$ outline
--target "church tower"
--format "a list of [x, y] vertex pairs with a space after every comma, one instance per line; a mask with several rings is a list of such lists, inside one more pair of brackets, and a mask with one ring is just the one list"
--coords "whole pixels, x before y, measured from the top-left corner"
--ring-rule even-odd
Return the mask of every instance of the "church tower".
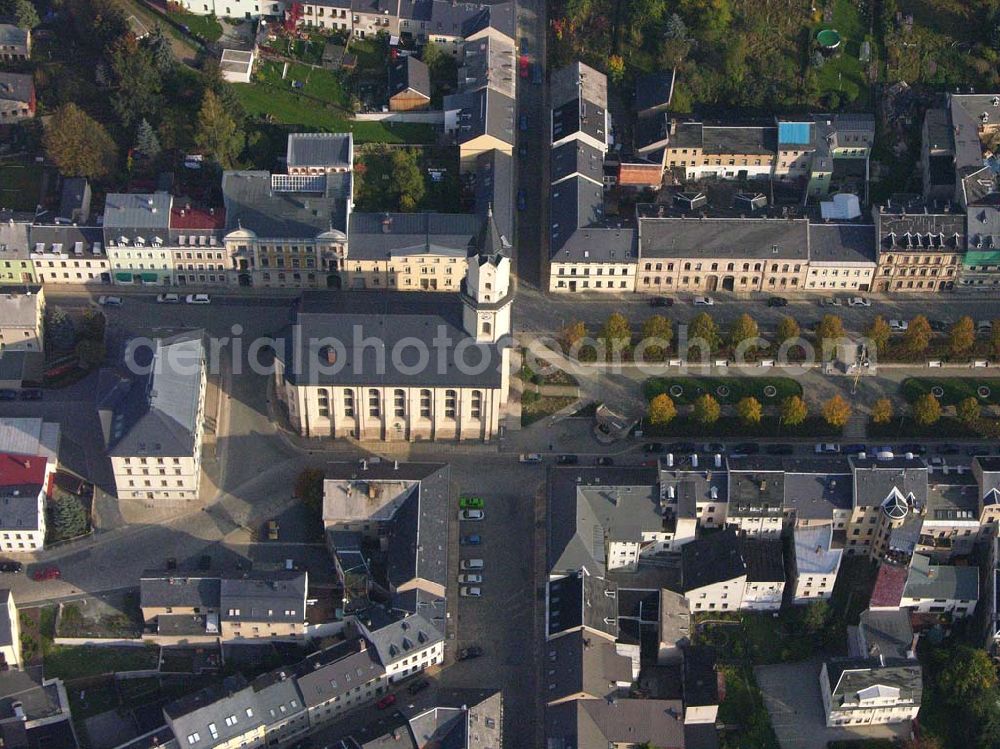
[[490, 210], [478, 241], [477, 254], [468, 258], [468, 270], [462, 291], [463, 311], [463, 325], [467, 333], [481, 343], [494, 343], [511, 332], [511, 309], [513, 298], [510, 286], [511, 260], [504, 252], [507, 245], [500, 233]]

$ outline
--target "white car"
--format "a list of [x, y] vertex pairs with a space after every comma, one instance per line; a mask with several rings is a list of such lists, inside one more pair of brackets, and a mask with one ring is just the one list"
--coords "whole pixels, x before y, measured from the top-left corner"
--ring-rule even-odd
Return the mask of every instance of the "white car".
[[465, 571], [477, 570], [481, 571], [484, 567], [484, 561], [480, 558], [464, 559], [460, 563], [460, 568]]
[[462, 586], [460, 589], [460, 597], [478, 598], [482, 596], [481, 587], [476, 587]]
[[483, 582], [483, 578], [481, 574], [466, 573], [458, 575], [458, 582], [462, 584], [480, 584]]
[[693, 302], [694, 306], [714, 306], [714, 301], [711, 297], [705, 296], [694, 297]]
[[156, 299], [157, 303], [176, 304], [180, 302], [180, 298], [178, 294], [172, 293], [162, 293], [157, 295]]
[[467, 509], [459, 511], [459, 521], [480, 521], [484, 519], [485, 515], [484, 510], [478, 509]]
[[209, 294], [190, 294], [186, 296], [185, 301], [188, 304], [210, 304], [211, 300]]
[[977, 333], [988, 334], [992, 332], [993, 326], [992, 322], [989, 320], [981, 320], [977, 322]]
[[836, 443], [818, 443], [815, 447], [815, 453], [820, 454], [838, 454], [842, 451], [840, 445]]
[[904, 320], [896, 319], [891, 319], [889, 322], [890, 329], [895, 332], [905, 332], [908, 328], [908, 322]]
[[535, 453], [529, 453], [525, 454], [521, 454], [519, 457], [519, 462], [526, 464], [535, 464], [543, 462], [543, 458], [541, 454]]
[[848, 301], [848, 305], [851, 307], [871, 307], [871, 302], [867, 298], [861, 297], [851, 297]]
[[123, 301], [121, 297], [113, 296], [100, 296], [97, 301], [98, 305], [105, 306], [119, 307], [122, 305]]

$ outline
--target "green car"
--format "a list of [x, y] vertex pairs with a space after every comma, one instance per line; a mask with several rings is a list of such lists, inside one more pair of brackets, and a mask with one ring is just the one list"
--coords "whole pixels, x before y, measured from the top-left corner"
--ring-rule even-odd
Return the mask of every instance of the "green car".
[[484, 509], [485, 504], [482, 498], [475, 496], [462, 495], [459, 504], [461, 509]]

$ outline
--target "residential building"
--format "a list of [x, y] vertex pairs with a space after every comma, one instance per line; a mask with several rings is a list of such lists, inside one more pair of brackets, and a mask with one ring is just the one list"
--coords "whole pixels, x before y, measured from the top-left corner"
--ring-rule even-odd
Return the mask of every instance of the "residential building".
[[292, 570], [261, 572], [251, 572], [239, 578], [222, 578], [220, 588], [219, 611], [221, 638], [225, 640], [249, 640], [262, 638], [299, 640], [304, 637], [308, 580], [308, 573]]
[[844, 191], [860, 196], [862, 202], [867, 202], [868, 163], [875, 136], [875, 120], [872, 114], [820, 114], [809, 115], [801, 119], [777, 118], [777, 154], [774, 173], [779, 180], [797, 180], [804, 184], [806, 198], [820, 198], [831, 192]]
[[545, 644], [546, 653], [544, 663], [546, 671], [544, 693], [544, 698], [549, 706], [579, 699], [611, 700], [626, 696], [637, 675], [633, 673], [632, 659], [620, 653], [613, 640], [591, 636], [580, 629], [565, 636], [554, 639]]
[[21, 28], [15, 25], [7, 23], [0, 23], [0, 61], [26, 61], [30, 58], [31, 44], [31, 33], [30, 29]]
[[163, 713], [167, 724], [180, 745], [196, 749], [235, 749], [240, 746], [252, 749], [266, 745], [265, 730], [266, 723], [254, 691], [241, 675], [225, 677], [222, 684], [207, 687], [193, 694], [181, 698], [164, 706]]
[[968, 205], [966, 209], [967, 242], [960, 273], [959, 282], [955, 289], [962, 291], [994, 291], [1000, 283], [1000, 193], [991, 193], [975, 203]]
[[550, 77], [551, 129], [551, 144], [553, 148], [571, 141], [580, 141], [606, 154], [609, 146], [610, 116], [607, 110], [607, 76], [578, 61], [553, 71]]
[[681, 662], [686, 648], [691, 642], [691, 621], [690, 608], [687, 600], [680, 594], [664, 588], [660, 590], [659, 605], [659, 620], [657, 664], [662, 665]]
[[367, 616], [357, 618], [358, 627], [370, 644], [384, 670], [389, 683], [394, 683], [433, 666], [441, 664], [444, 659], [444, 634], [419, 613], [412, 613], [395, 620], [388, 620], [374, 609]]
[[[742, 458], [730, 458], [728, 462], [728, 495], [726, 525], [750, 536], [776, 538], [782, 531], [785, 488], [785, 474], [782, 459], [771, 456], [751, 456]], [[717, 455], [714, 462], [716, 470], [723, 468], [721, 455]]]
[[942, 108], [931, 108], [926, 110], [922, 126], [921, 170], [923, 186], [922, 196], [929, 202], [945, 202], [955, 199], [957, 180], [953, 134], [951, 130], [949, 110]]
[[888, 204], [873, 210], [877, 243], [876, 257], [878, 266], [873, 287], [874, 292], [913, 292], [953, 290], [958, 279], [966, 244], [965, 213], [928, 212], [922, 208], [917, 212], [917, 206]]
[[708, 726], [714, 734], [720, 702], [720, 677], [716, 670], [716, 654], [714, 648], [707, 646], [688, 646], [683, 649], [682, 678], [682, 686], [685, 726], [699, 725]]
[[793, 531], [794, 553], [793, 583], [794, 589], [793, 600], [797, 603], [807, 603], [817, 600], [829, 599], [832, 594], [843, 554], [842, 537], [835, 543], [833, 525], [822, 525], [813, 527], [795, 527]]
[[219, 637], [219, 616], [221, 581], [219, 575], [146, 571], [140, 578], [140, 606], [145, 624], [159, 635], [198, 636]]
[[730, 528], [690, 542], [681, 547], [681, 577], [682, 591], [693, 612], [701, 611], [740, 610], [743, 606], [743, 598], [748, 586], [748, 567], [743, 557], [738, 536]]
[[36, 551], [44, 547], [46, 529], [46, 502], [55, 465], [43, 455], [0, 453], [0, 550], [8, 553]]
[[580, 632], [591, 638], [602, 638], [614, 643], [620, 636], [618, 610], [618, 587], [614, 582], [590, 572], [585, 566], [572, 573], [558, 578], [551, 574], [546, 587], [546, 640], [551, 641], [576, 632]]
[[106, 198], [103, 223], [105, 247], [116, 284], [152, 286], [170, 285], [172, 277], [171, 251], [169, 245], [172, 196], [164, 191], [146, 194], [130, 193], [111, 193]]
[[378, 699], [388, 690], [388, 682], [385, 669], [379, 661], [375, 651], [363, 637], [347, 641], [313, 654], [303, 661], [298, 670], [297, 683], [308, 713], [308, 723], [313, 727], [325, 724], [337, 718], [345, 712]]
[[388, 84], [389, 88], [389, 111], [399, 112], [427, 109], [430, 105], [431, 94], [430, 75], [427, 65], [412, 55], [406, 55], [389, 64]]
[[927, 505], [929, 472], [926, 464], [919, 458], [897, 456], [888, 460], [877, 460], [872, 457], [859, 457], [850, 459], [853, 477], [853, 508], [845, 527], [846, 542], [845, 554], [867, 554], [875, 558], [889, 558], [908, 559], [915, 549], [920, 536], [921, 514]]
[[0, 616], [0, 670], [19, 669], [22, 665], [19, 616], [12, 592], [8, 589], [0, 589], [0, 599], [4, 602], [6, 611], [4, 616]]
[[58, 468], [58, 458], [61, 436], [61, 428], [58, 422], [45, 421], [41, 418], [29, 417], [0, 417], [0, 452], [18, 455], [28, 455], [39, 456], [47, 463], [46, 470], [52, 473]]
[[222, 235], [225, 224], [225, 210], [195, 206], [188, 202], [178, 201], [171, 206], [169, 223], [170, 249], [168, 256], [171, 283], [178, 286], [226, 285], [228, 281], [229, 258], [222, 241]]
[[546, 711], [545, 733], [548, 746], [581, 749], [606, 749], [610, 747], [631, 747], [647, 744], [665, 749], [681, 749], [686, 746], [683, 704], [681, 700], [624, 698], [615, 700], [581, 699], [549, 707]]
[[70, 704], [64, 683], [58, 678], [45, 679], [38, 669], [8, 669], [0, 673], [0, 733], [6, 746], [12, 749], [38, 747], [57, 749], [76, 749], [79, 745], [73, 725]]
[[0, 124], [9, 124], [34, 117], [36, 109], [36, 97], [32, 74], [0, 72]]
[[453, 133], [459, 145], [460, 173], [474, 172], [477, 156], [495, 150], [512, 155], [515, 137], [514, 126], [514, 98], [490, 86], [445, 96], [442, 105], [445, 117], [444, 132]]
[[848, 627], [849, 656], [859, 658], [916, 659], [914, 634], [908, 610], [866, 610], [861, 613], [857, 627]]
[[829, 222], [825, 223], [810, 223], [808, 228], [809, 258], [809, 268], [804, 287], [808, 291], [825, 290], [843, 292], [867, 292], [871, 290], [877, 267], [875, 226], [871, 224]]
[[738, 293], [759, 292], [779, 293], [804, 289], [809, 261], [809, 224], [807, 219], [660, 217], [655, 207], [639, 205], [638, 210], [638, 268], [636, 272], [636, 291], [648, 293], [729, 291]]
[[474, 212], [483, 224], [487, 224], [491, 215], [501, 236], [502, 246], [512, 248], [514, 239], [514, 220], [515, 208], [513, 190], [513, 156], [497, 149], [477, 156], [475, 174], [473, 178]]
[[62, 179], [62, 186], [60, 194], [60, 201], [56, 218], [56, 223], [66, 223], [87, 226], [91, 216], [91, 205], [92, 193], [90, 185], [87, 179], [83, 177], [67, 177]]
[[118, 499], [191, 501], [199, 497], [206, 384], [206, 356], [201, 332], [197, 331], [157, 340], [145, 373], [132, 380], [105, 378], [98, 396], [98, 413], [115, 480]]
[[921, 614], [949, 614], [956, 618], [971, 615], [975, 610], [979, 595], [979, 567], [933, 564], [927, 555], [914, 554], [908, 565], [884, 563], [880, 566], [870, 604], [871, 610], [904, 609]]
[[308, 28], [328, 29], [350, 33], [353, 28], [353, 15], [351, 11], [351, 0], [321, 0], [317, 2], [306, 1], [299, 3], [292, 3], [288, 12], [288, 20]]
[[720, 124], [697, 121], [682, 121], [670, 120], [668, 127], [669, 144], [664, 158], [667, 167], [675, 171], [683, 180], [690, 181], [713, 178], [767, 179], [775, 170], [777, 147], [777, 129], [774, 125], [734, 124]]
[[665, 114], [668, 110], [672, 99], [676, 78], [676, 70], [661, 71], [640, 75], [635, 81], [635, 91], [634, 108], [638, 118], [645, 118]]
[[783, 506], [786, 519], [794, 529], [832, 526], [842, 547], [844, 532], [852, 512], [854, 498], [851, 466], [848, 456], [818, 457], [788, 458], [782, 461], [785, 469]]
[[965, 467], [953, 467], [939, 466], [930, 471], [926, 507], [922, 515], [917, 551], [939, 561], [955, 556], [965, 556], [971, 554], [975, 543], [984, 535], [989, 533], [988, 529], [984, 530], [983, 515], [980, 511], [981, 496], [976, 476]]
[[827, 727], [901, 723], [916, 718], [922, 699], [922, 677], [919, 663], [905, 659], [865, 658], [861, 659], [837, 659], [823, 663], [820, 675], [820, 684]]
[[784, 558], [781, 539], [772, 537], [752, 538], [754, 537], [740, 537], [740, 554], [746, 566], [746, 587], [742, 597], [741, 608], [745, 610], [776, 610], [780, 608], [785, 584]]
[[991, 533], [1000, 523], [1000, 458], [989, 456], [977, 456], [972, 459], [971, 470], [977, 482], [979, 495], [978, 512], [981, 525], [984, 529], [989, 528]]
[[674, 550], [695, 537], [697, 528], [721, 528], [728, 516], [729, 476], [718, 455], [711, 459], [706, 456], [699, 466], [698, 455], [676, 455], [669, 453], [659, 462], [658, 473], [660, 500], [676, 527], [672, 544], [659, 546], [656, 551]]
[[34, 225], [30, 227], [30, 261], [38, 282], [46, 285], [67, 284], [83, 285], [88, 284], [108, 284], [112, 282], [111, 262], [104, 251], [104, 237], [102, 228], [59, 224], [55, 225]]
[[0, 287], [0, 351], [6, 352], [13, 351], [40, 352], [44, 351], [44, 324], [46, 308], [44, 290], [38, 286], [20, 287]]
[[[419, 300], [400, 292], [344, 296], [312, 300], [306, 295], [292, 325], [280, 338], [277, 348], [275, 375], [278, 395], [287, 408], [292, 425], [304, 436], [352, 437], [367, 441], [382, 441], [474, 439], [489, 441], [498, 433], [501, 410], [507, 399], [509, 385], [510, 281], [510, 259], [503, 254], [502, 241], [493, 221], [485, 226], [479, 245], [480, 254], [470, 261], [461, 294], [431, 301], [423, 294]], [[402, 357], [418, 341], [430, 347], [432, 340], [445, 343], [438, 351], [438, 362]], [[480, 354], [477, 368], [457, 364], [456, 356], [471, 346]], [[394, 352], [388, 362], [365, 341], [374, 334], [386, 354]]]
[[10, 216], [5, 220], [0, 220], [0, 285], [34, 284], [35, 280], [32, 262], [29, 253], [29, 244], [28, 233], [30, 224], [26, 221], [16, 221]]
[[311, 728], [308, 714], [299, 686], [291, 673], [284, 669], [278, 669], [262, 675], [252, 681], [251, 688], [258, 705], [257, 714], [261, 715], [265, 725], [265, 736], [268, 746], [286, 744], [299, 738]]
[[924, 149], [930, 155], [934, 146], [943, 153], [952, 156], [955, 181], [953, 195], [948, 198], [962, 208], [974, 204], [998, 190], [996, 174], [995, 138], [1000, 124], [1000, 95], [995, 93], [981, 94], [963, 94], [955, 93], [947, 95], [946, 109], [950, 126], [947, 130], [947, 140], [940, 136], [925, 142]]

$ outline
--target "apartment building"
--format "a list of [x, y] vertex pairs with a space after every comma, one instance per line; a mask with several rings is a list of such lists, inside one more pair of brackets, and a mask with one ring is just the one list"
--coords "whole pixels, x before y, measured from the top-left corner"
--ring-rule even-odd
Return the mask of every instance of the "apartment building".
[[867, 554], [875, 558], [907, 557], [915, 550], [919, 537], [922, 513], [927, 504], [929, 471], [927, 465], [918, 458], [902, 456], [886, 460], [863, 457], [851, 458], [853, 480], [853, 508], [845, 527], [845, 554]]
[[792, 581], [795, 603], [807, 603], [817, 600], [828, 600], [832, 594], [843, 554], [843, 540], [835, 537], [832, 525], [811, 527], [797, 527], [793, 528], [794, 562]]
[[309, 726], [315, 727], [326, 724], [336, 719], [345, 712], [378, 699], [388, 690], [388, 680], [385, 669], [379, 661], [373, 648], [363, 639], [353, 639], [313, 654], [305, 659], [298, 670], [297, 683], [307, 710]]
[[915, 660], [864, 658], [860, 659], [836, 659], [823, 664], [820, 675], [820, 684], [827, 727], [899, 723], [916, 718], [922, 699], [922, 677], [920, 665]]
[[145, 571], [140, 578], [140, 606], [144, 623], [159, 635], [173, 635], [191, 637], [201, 635], [216, 638], [220, 635], [219, 618], [221, 580], [218, 575]]
[[298, 640], [303, 638], [305, 632], [308, 573], [290, 570], [250, 573], [238, 578], [222, 578], [220, 588], [219, 617], [222, 640], [250, 640], [262, 638]]
[[[728, 460], [728, 495], [726, 525], [748, 536], [777, 538], [780, 534], [783, 524], [783, 509], [785, 493], [785, 474], [783, 460], [770, 456], [752, 456], [744, 458], [733, 458]], [[717, 470], [723, 468], [721, 456], [715, 461]]]
[[995, 166], [995, 138], [1000, 126], [1000, 95], [995, 93], [979, 94], [948, 93], [944, 108], [927, 110], [922, 126], [921, 160], [924, 198], [928, 201], [949, 201], [964, 209], [986, 199], [998, 190]]
[[880, 566], [870, 604], [871, 610], [884, 610], [905, 609], [916, 614], [949, 614], [955, 618], [960, 618], [974, 614], [979, 598], [979, 568], [975, 566], [962, 566], [935, 564], [925, 554], [914, 554], [907, 564], [884, 563]]
[[29, 454], [0, 453], [0, 550], [9, 553], [21, 553], [39, 550], [44, 547], [46, 528], [46, 502], [55, 466], [54, 461], [47, 460], [45, 456]]
[[36, 108], [36, 95], [32, 74], [27, 74], [0, 72], [0, 124], [10, 124], [35, 117]]
[[873, 290], [877, 292], [917, 293], [952, 290], [958, 281], [966, 245], [966, 227], [965, 214], [933, 212], [928, 208], [919, 209], [915, 206], [890, 204], [873, 210], [877, 242], [876, 256], [878, 265]]
[[266, 722], [255, 693], [241, 675], [225, 677], [221, 684], [208, 687], [166, 705], [163, 709], [164, 717], [178, 744], [196, 749], [254, 749], [265, 745]]
[[992, 193], [966, 207], [967, 242], [956, 290], [974, 292], [995, 290], [1000, 283], [1000, 193]]
[[376, 655], [390, 684], [404, 679], [429, 667], [441, 664], [444, 659], [444, 634], [418, 613], [412, 613], [395, 620], [387, 620], [383, 614], [374, 609], [357, 618], [358, 627]]
[[0, 285], [31, 284], [35, 283], [32, 263], [29, 254], [29, 243], [28, 232], [30, 224], [25, 221], [16, 221], [10, 213], [5, 216], [0, 211]]
[[102, 227], [59, 225], [32, 225], [29, 230], [30, 242], [30, 263], [38, 282], [47, 285], [69, 284], [82, 285], [99, 285], [112, 283], [111, 262], [104, 250], [104, 237]]
[[31, 46], [31, 33], [30, 29], [21, 28], [13, 24], [7, 23], [0, 23], [0, 61], [26, 61], [30, 58]]
[[808, 229], [809, 253], [808, 272], [805, 279], [804, 289], [808, 291], [867, 292], [872, 289], [877, 267], [875, 226], [870, 224], [844, 223], [840, 222], [818, 223], [810, 222]]
[[741, 608], [745, 610], [776, 610], [780, 608], [785, 584], [785, 569], [782, 542], [780, 538], [764, 538], [740, 537], [739, 549], [746, 566], [746, 587], [742, 597]]
[[170, 217], [173, 197], [165, 192], [145, 194], [112, 193], [106, 197], [103, 226], [104, 230], [104, 242], [114, 279], [116, 284], [153, 286], [170, 285], [172, 278], [172, 262], [170, 246]]
[[0, 287], [0, 350], [5, 351], [44, 352], [44, 326], [46, 305], [44, 290], [40, 286], [26, 287]]
[[225, 224], [225, 212], [221, 209], [194, 206], [189, 202], [177, 202], [170, 207], [169, 232], [171, 248], [168, 257], [171, 273], [171, 283], [178, 286], [227, 285], [228, 279], [229, 259], [222, 240], [222, 235]]
[[[748, 567], [741, 550], [740, 540], [734, 531], [727, 529], [718, 533], [694, 540], [681, 547], [681, 591], [687, 600], [692, 613], [700, 611], [737, 611], [743, 609], [743, 600], [748, 588]], [[766, 581], [757, 581], [758, 586]], [[771, 580], [765, 583], [770, 586]]]
[[111, 461], [119, 499], [190, 501], [198, 498], [200, 482], [206, 382], [206, 357], [201, 331], [156, 340], [147, 373], [126, 381], [108, 373], [102, 379], [98, 396], [98, 412], [107, 451]]
[[665, 157], [666, 166], [679, 172], [685, 180], [694, 181], [709, 178], [768, 178], [774, 170], [777, 147], [777, 130], [773, 124], [762, 125], [742, 124], [714, 124], [697, 121], [682, 121], [670, 120], [668, 130], [669, 139]]

